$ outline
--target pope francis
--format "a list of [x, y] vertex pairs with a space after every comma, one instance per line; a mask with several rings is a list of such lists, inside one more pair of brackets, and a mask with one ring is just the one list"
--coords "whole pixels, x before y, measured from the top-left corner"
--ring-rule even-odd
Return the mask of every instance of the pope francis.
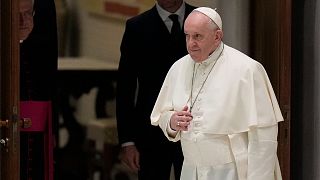
[[151, 114], [151, 125], [159, 126], [170, 141], [181, 141], [184, 159], [180, 180], [282, 180], [277, 155], [277, 145], [278, 123], [283, 120], [277, 100], [266, 72], [261, 64], [235, 49], [226, 45], [222, 41], [223, 34], [221, 16], [213, 9], [206, 7], [198, 7], [187, 18], [184, 25], [184, 30], [186, 35], [187, 49], [189, 54], [180, 59], [173, 64], [166, 77]]

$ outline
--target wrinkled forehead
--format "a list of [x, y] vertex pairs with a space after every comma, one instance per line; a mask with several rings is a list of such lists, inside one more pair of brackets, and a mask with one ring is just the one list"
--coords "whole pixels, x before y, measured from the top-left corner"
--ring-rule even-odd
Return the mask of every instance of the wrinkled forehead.
[[20, 9], [33, 9], [34, 4], [34, 0], [19, 0], [19, 5]]
[[34, 0], [19, 0], [19, 2], [23, 2], [30, 3], [33, 5], [34, 4]]

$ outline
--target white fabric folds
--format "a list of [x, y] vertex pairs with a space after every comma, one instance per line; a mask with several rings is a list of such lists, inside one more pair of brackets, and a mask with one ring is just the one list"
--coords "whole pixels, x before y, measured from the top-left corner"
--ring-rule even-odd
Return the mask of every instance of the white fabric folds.
[[[208, 78], [206, 83], [203, 88], [203, 93], [199, 96], [202, 100], [201, 104], [196, 105], [200, 111], [202, 117], [201, 124], [201, 132], [212, 134], [230, 134], [246, 132], [252, 127], [265, 127], [275, 125], [283, 119], [277, 100], [268, 77], [265, 70], [261, 64], [237, 50], [226, 45], [214, 68]], [[175, 63], [170, 69], [164, 82], [161, 90], [151, 115], [151, 124], [158, 126], [161, 120], [164, 124], [168, 122], [168, 116], [162, 116], [164, 112], [180, 110], [186, 105], [190, 105], [189, 99], [191, 88], [191, 84], [194, 62], [190, 56], [186, 55]], [[211, 56], [207, 61], [215, 56]]]

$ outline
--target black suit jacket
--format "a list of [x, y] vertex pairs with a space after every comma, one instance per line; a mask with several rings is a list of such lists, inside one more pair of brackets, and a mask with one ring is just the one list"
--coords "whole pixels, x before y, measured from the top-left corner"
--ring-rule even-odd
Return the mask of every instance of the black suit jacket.
[[[147, 143], [161, 144], [168, 141], [159, 127], [151, 126], [150, 115], [165, 77], [172, 64], [177, 60], [187, 54], [185, 36], [182, 30], [177, 42], [170, 37], [170, 33], [157, 11], [155, 5], [153, 8], [137, 16], [130, 19], [126, 22], [126, 26], [121, 45], [121, 55], [118, 72], [117, 92], [116, 101], [116, 109], [118, 133], [120, 143], [134, 141], [137, 145]], [[186, 3], [185, 19], [194, 8]]]
[[36, 0], [34, 4], [35, 15], [34, 16], [34, 26], [32, 31], [28, 37], [20, 46], [20, 100], [30, 100], [45, 101], [52, 100], [54, 93], [55, 95], [56, 86], [57, 58], [58, 58], [57, 35], [56, 14], [54, 0]]

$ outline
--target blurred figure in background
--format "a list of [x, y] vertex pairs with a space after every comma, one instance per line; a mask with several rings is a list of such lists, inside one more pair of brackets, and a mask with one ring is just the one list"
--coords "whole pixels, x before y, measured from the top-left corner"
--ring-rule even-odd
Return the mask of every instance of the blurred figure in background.
[[20, 174], [21, 180], [53, 180], [54, 177], [53, 172], [53, 143], [54, 143], [52, 119], [56, 119], [53, 112], [53, 101], [56, 94], [56, 85], [57, 59], [58, 55], [57, 50], [57, 35], [56, 16], [54, 0], [20, 0], [20, 23], [19, 27], [20, 47], [20, 118], [31, 118], [32, 124], [31, 128], [21, 128], [20, 141], [21, 149], [20, 153], [21, 165], [21, 173]]
[[116, 102], [116, 112], [119, 141], [121, 145], [121, 149], [120, 158], [132, 171], [137, 172], [140, 180], [169, 180], [171, 168], [173, 165], [176, 179], [180, 179], [180, 174], [182, 165], [183, 157], [180, 144], [169, 142], [163, 134], [160, 128], [155, 127], [150, 124], [150, 115], [165, 76], [171, 65], [177, 60], [187, 54], [183, 23], [187, 15], [195, 8], [181, 0], [157, 0], [155, 5], [150, 9], [143, 13], [137, 16], [127, 20], [121, 46], [121, 55], [118, 74]]

